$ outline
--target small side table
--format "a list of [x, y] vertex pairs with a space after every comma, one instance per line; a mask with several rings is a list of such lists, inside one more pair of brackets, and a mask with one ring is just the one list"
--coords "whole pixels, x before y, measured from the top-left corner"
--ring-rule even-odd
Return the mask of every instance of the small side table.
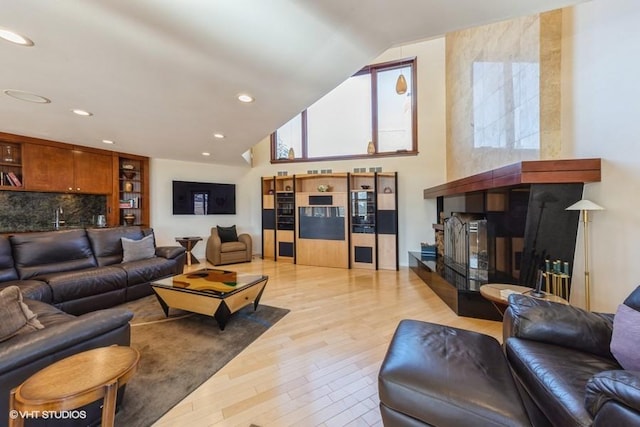
[[192, 250], [199, 241], [204, 240], [200, 237], [194, 236], [190, 236], [186, 237], [176, 237], [175, 240], [181, 244], [186, 250], [187, 265], [190, 266], [193, 264], [199, 264], [199, 260], [192, 254]]
[[[524, 294], [530, 296], [533, 289], [529, 287], [509, 284], [487, 284], [480, 287], [480, 292], [483, 297], [492, 302], [501, 315], [503, 315], [508, 305], [508, 298], [509, 294], [514, 293]], [[558, 296], [546, 292], [544, 296], [539, 298], [545, 300], [564, 304], [568, 304], [568, 301]]]
[[109, 346], [95, 349], [76, 354], [61, 360], [37, 372], [10, 393], [10, 410], [9, 427], [22, 427], [25, 419], [13, 415], [21, 412], [68, 411], [79, 408], [104, 397], [102, 412], [102, 426], [114, 427], [117, 390], [131, 378], [137, 369], [140, 355], [136, 349], [124, 346]]

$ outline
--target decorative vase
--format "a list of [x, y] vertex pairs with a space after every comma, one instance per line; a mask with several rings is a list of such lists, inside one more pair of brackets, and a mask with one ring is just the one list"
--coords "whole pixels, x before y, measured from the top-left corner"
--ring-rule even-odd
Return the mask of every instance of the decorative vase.
[[131, 214], [125, 214], [123, 217], [126, 225], [130, 226], [134, 224], [135, 218], [135, 214], [133, 214], [129, 213]]
[[369, 141], [367, 148], [367, 153], [371, 155], [371, 154], [375, 154], [376, 150], [373, 141]]
[[295, 153], [293, 147], [290, 147], [288, 153], [288, 159], [292, 160], [295, 159]]
[[133, 190], [133, 183], [128, 181], [127, 180], [124, 184], [124, 191], [127, 192], [132, 192]]

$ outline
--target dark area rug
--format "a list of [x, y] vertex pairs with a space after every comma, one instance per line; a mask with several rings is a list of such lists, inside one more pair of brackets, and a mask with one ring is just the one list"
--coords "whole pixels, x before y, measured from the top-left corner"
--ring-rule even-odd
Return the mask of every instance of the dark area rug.
[[125, 400], [116, 417], [116, 427], [148, 427], [226, 364], [286, 314], [289, 310], [260, 304], [255, 312], [251, 304], [233, 315], [222, 332], [216, 321], [211, 317], [188, 313], [172, 309], [167, 320], [154, 295], [124, 305], [136, 314], [132, 321], [131, 336], [131, 345], [142, 353], [138, 370], [126, 386]]

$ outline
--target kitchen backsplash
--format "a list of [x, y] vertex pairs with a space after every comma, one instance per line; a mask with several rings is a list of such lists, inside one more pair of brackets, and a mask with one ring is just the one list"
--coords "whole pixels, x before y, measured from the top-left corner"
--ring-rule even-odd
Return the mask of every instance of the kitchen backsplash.
[[107, 198], [103, 195], [92, 195], [7, 191], [0, 191], [0, 233], [35, 231], [46, 231], [54, 229], [55, 212], [56, 208], [62, 208], [63, 213], [59, 218], [64, 219], [65, 224], [61, 229], [67, 228], [88, 227], [94, 226], [96, 215], [106, 214]]

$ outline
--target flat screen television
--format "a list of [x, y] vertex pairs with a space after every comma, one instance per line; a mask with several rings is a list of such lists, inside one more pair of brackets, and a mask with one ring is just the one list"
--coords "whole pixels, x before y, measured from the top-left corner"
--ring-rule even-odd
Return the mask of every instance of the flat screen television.
[[173, 215], [209, 215], [236, 214], [235, 184], [207, 183], [199, 182], [177, 181], [173, 181]]

